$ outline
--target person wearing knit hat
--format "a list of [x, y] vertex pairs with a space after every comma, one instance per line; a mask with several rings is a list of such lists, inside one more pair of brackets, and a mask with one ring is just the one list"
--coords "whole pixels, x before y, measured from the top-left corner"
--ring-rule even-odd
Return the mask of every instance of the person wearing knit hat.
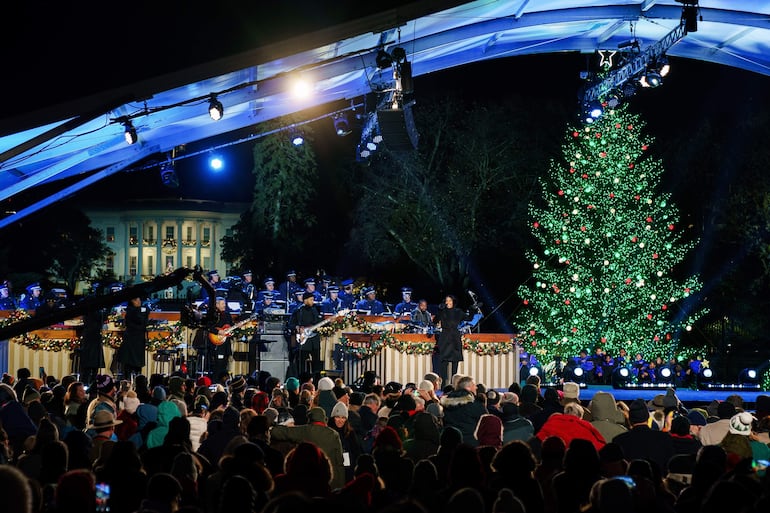
[[124, 396], [122, 401], [123, 409], [130, 414], [135, 414], [136, 410], [140, 403], [136, 393], [134, 390], [129, 390]]
[[704, 409], [698, 408], [691, 408], [687, 415], [688, 420], [690, 423], [690, 434], [699, 439], [700, 430], [703, 426], [707, 425], [707, 414]]
[[345, 387], [340, 386], [336, 386], [332, 389], [335, 395], [335, 396], [338, 401], [342, 401], [349, 402], [349, 390]]
[[567, 400], [579, 400], [580, 392], [580, 387], [578, 383], [572, 382], [565, 382], [562, 387], [563, 393], [563, 398], [567, 403]]
[[167, 397], [166, 390], [162, 386], [158, 385], [153, 388], [152, 395], [152, 403], [158, 406], [161, 402], [165, 401]]
[[334, 386], [334, 382], [330, 377], [326, 376], [325, 376], [318, 381], [318, 385], [317, 387], [318, 391], [333, 390]]
[[513, 392], [508, 391], [503, 393], [500, 400], [500, 404], [502, 405], [506, 403], [510, 403], [518, 405], [519, 401], [519, 398], [517, 394]]
[[650, 414], [644, 399], [638, 398], [629, 404], [628, 418], [631, 429], [614, 437], [613, 441], [621, 447], [628, 461], [646, 458], [658, 465], [660, 469], [666, 468], [666, 463], [675, 453], [674, 445], [671, 437], [668, 433], [651, 429], [650, 424]]
[[205, 376], [200, 376], [196, 381], [196, 386], [199, 387], [204, 387], [208, 388], [212, 383], [210, 378], [209, 377], [204, 375]]
[[503, 424], [501, 420], [498, 416], [490, 414], [485, 414], [480, 417], [474, 433], [474, 436], [478, 442], [479, 446], [492, 446], [499, 450], [503, 444]]
[[723, 438], [719, 444], [725, 451], [728, 457], [728, 469], [735, 466], [739, 461], [753, 457], [753, 450], [750, 441], [750, 436], [752, 432], [752, 423], [755, 419], [749, 412], [740, 412], [731, 417], [729, 421], [728, 433]]
[[24, 391], [22, 401], [25, 406], [29, 406], [30, 403], [34, 401], [41, 401], [41, 396], [39, 392], [35, 387], [31, 386], [27, 386]]
[[751, 435], [752, 421], [756, 420], [754, 416], [747, 412], [740, 412], [731, 417], [729, 423], [729, 433], [747, 436]]
[[333, 408], [331, 414], [331, 418], [333, 419], [335, 418], [348, 419], [349, 411], [347, 406], [342, 402], [337, 402]]
[[285, 389], [288, 391], [295, 391], [299, 389], [299, 385], [300, 385], [298, 378], [294, 377], [288, 377], [285, 383]]
[[239, 393], [244, 391], [246, 386], [246, 382], [243, 376], [237, 376], [230, 381], [228, 385], [228, 389], [230, 393], [239, 392]]

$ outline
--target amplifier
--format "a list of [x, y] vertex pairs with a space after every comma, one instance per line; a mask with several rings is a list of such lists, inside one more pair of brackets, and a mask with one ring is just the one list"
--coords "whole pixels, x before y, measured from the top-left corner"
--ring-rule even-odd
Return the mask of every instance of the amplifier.
[[265, 333], [283, 334], [285, 327], [285, 323], [282, 321], [265, 321], [263, 324]]
[[246, 351], [234, 351], [233, 354], [233, 360], [242, 362], [245, 361], [249, 361], [249, 353]]
[[264, 345], [265, 351], [262, 351], [260, 356], [262, 360], [282, 360], [288, 358], [288, 350], [286, 340], [283, 335], [272, 335], [264, 334], [260, 336], [260, 340]]

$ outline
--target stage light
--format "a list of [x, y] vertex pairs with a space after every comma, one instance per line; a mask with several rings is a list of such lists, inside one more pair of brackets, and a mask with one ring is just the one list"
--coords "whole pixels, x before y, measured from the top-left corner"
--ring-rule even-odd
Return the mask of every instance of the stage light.
[[306, 99], [311, 96], [313, 88], [310, 83], [306, 80], [302, 78], [296, 78], [292, 83], [291, 88], [291, 92], [292, 96], [299, 100]]
[[215, 171], [219, 171], [223, 169], [225, 164], [223, 159], [220, 155], [216, 154], [211, 154], [209, 158], [209, 165], [211, 169]]
[[673, 382], [674, 378], [674, 374], [671, 368], [666, 366], [661, 368], [658, 373], [658, 382], [662, 384], [669, 384]]
[[660, 56], [657, 60], [658, 71], [661, 77], [666, 77], [670, 71], [670, 65], [668, 60], [666, 56]]
[[744, 385], [747, 384], [754, 385], [759, 383], [759, 372], [754, 368], [745, 368], [740, 372], [739, 377], [739, 383]]
[[289, 139], [294, 146], [300, 146], [304, 144], [304, 137], [301, 131], [295, 127], [291, 127], [289, 131]]
[[216, 95], [212, 94], [210, 98], [209, 105], [209, 114], [212, 120], [219, 121], [224, 116], [224, 111], [222, 103], [217, 99]]
[[333, 121], [335, 132], [337, 135], [341, 137], [349, 135], [352, 131], [348, 119], [347, 114], [341, 112], [333, 115]]
[[697, 382], [697, 388], [706, 387], [714, 383], [715, 379], [715, 374], [713, 370], [709, 367], [705, 367], [698, 373]]
[[611, 377], [611, 381], [612, 387], [616, 389], [620, 388], [624, 388], [633, 382], [633, 376], [629, 368], [624, 366], [621, 366], [616, 368], [613, 372]]
[[138, 140], [138, 136], [135, 128], [130, 120], [126, 120], [123, 125], [124, 125], [124, 134], [125, 140], [127, 144], [131, 145], [135, 144]]
[[384, 50], [379, 50], [375, 58], [375, 62], [377, 66], [377, 68], [381, 69], [385, 69], [391, 66], [393, 62], [392, 56]]
[[533, 365], [528, 367], [528, 372], [527, 372], [529, 376], [538, 376], [542, 378], [542, 374], [543, 376], [542, 370], [539, 366], [535, 365]]
[[640, 85], [645, 88], [655, 88], [661, 85], [663, 81], [660, 73], [656, 70], [652, 69], [648, 69], [641, 77], [639, 80]]
[[179, 180], [175, 170], [175, 166], [173, 161], [168, 160], [160, 164], [160, 174], [163, 185], [169, 188], [179, 188]]

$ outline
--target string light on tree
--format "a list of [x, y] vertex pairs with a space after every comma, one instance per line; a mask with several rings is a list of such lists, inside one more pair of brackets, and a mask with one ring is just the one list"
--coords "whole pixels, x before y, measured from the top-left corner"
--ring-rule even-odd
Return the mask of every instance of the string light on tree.
[[[675, 353], [683, 331], [689, 331], [693, 323], [706, 312], [691, 297], [702, 287], [697, 275], [681, 278], [678, 267], [698, 240], [687, 240], [678, 228], [678, 211], [667, 193], [659, 191], [659, 181], [664, 170], [661, 162], [649, 156], [650, 138], [642, 134], [643, 122], [624, 105], [614, 110], [606, 110], [604, 116], [589, 126], [568, 130], [563, 149], [564, 162], [552, 162], [548, 175], [540, 184], [545, 207], [530, 205], [531, 232], [540, 244], [541, 253], [531, 252], [526, 256], [533, 265], [533, 280], [519, 287], [519, 295], [523, 302], [518, 325], [524, 332], [527, 342], [542, 361], [550, 361], [554, 356], [569, 357], [576, 355], [583, 349], [601, 346], [614, 355], [622, 348], [630, 354], [670, 357]], [[669, 298], [664, 304], [656, 298]]]

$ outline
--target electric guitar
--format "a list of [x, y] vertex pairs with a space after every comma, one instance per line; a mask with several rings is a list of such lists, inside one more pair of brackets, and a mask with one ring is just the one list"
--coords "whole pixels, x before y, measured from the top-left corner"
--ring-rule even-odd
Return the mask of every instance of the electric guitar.
[[258, 316], [258, 314], [254, 314], [249, 317], [232, 325], [226, 325], [222, 327], [218, 333], [208, 333], [209, 340], [213, 345], [218, 346], [223, 344], [229, 336], [231, 336], [233, 331], [255, 320]]
[[317, 329], [333, 321], [338, 317], [342, 317], [350, 313], [351, 309], [343, 309], [336, 314], [320, 322], [310, 326], [304, 327], [298, 327], [295, 334], [295, 340], [298, 346], [304, 345], [308, 339], [315, 335]]

